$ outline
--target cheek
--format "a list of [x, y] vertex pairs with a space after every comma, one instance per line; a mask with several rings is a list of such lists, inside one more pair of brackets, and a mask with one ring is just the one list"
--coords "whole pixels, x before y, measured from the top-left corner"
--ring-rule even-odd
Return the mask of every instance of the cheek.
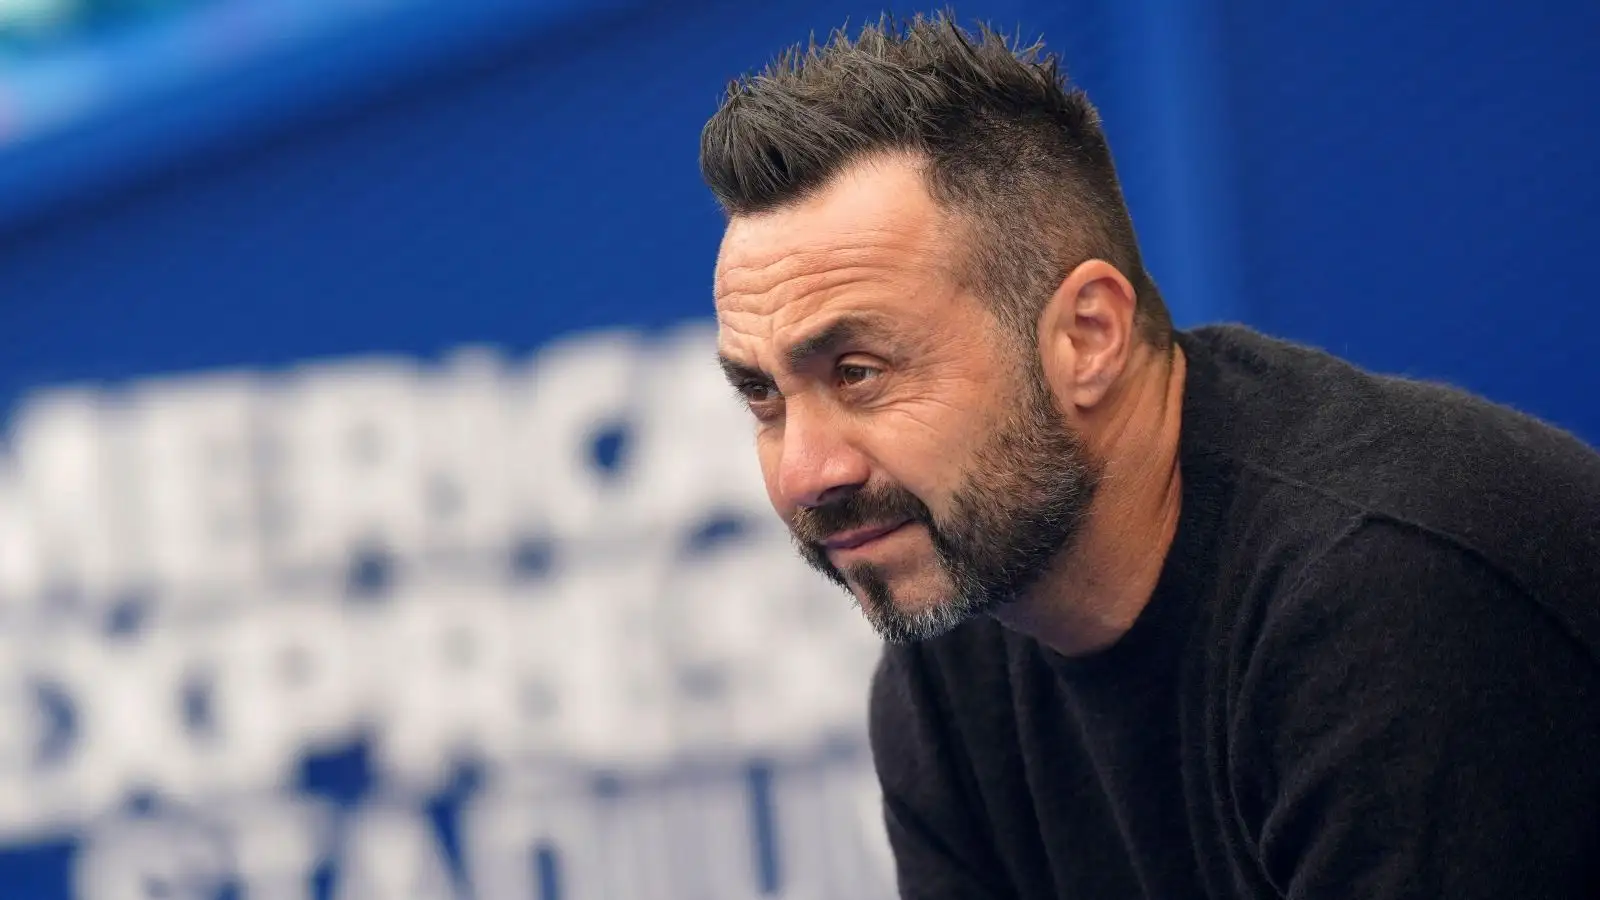
[[948, 446], [936, 443], [926, 444], [918, 439], [888, 435], [873, 454], [874, 480], [884, 486], [897, 487], [913, 495], [937, 515], [944, 513], [945, 500], [960, 482], [964, 457]]
[[907, 406], [881, 417], [871, 428], [870, 453], [886, 472], [909, 489], [936, 488], [943, 485], [962, 470], [979, 440], [991, 426], [987, 416], [965, 404], [927, 403]]

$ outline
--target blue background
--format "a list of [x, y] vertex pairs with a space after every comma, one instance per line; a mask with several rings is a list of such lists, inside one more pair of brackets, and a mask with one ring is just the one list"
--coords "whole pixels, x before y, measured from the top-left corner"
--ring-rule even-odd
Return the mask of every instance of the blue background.
[[[696, 135], [728, 78], [811, 31], [871, 17], [877, 8], [859, 3], [619, 3], [599, 8], [481, 2], [408, 5], [265, 55], [226, 74], [122, 105], [0, 158], [0, 403], [36, 384], [384, 349], [426, 354], [467, 340], [530, 346], [559, 331], [618, 322], [656, 323], [704, 313], [719, 219], [695, 172]], [[1348, 3], [1319, 13], [1255, 0], [1228, 3], [1085, 0], [1076, 3], [976, 2], [957, 11], [1043, 35], [1102, 107], [1153, 269], [1182, 322], [1238, 319], [1381, 369], [1452, 381], [1555, 420], [1594, 441], [1600, 434], [1596, 368], [1588, 358], [1600, 312], [1586, 294], [1600, 193], [1594, 160], [1600, 96], [1600, 6], [1572, 0], [1519, 8], [1509, 3]]]
[[[311, 33], [210, 76], [103, 103], [68, 127], [0, 150], [0, 414], [34, 387], [383, 351], [430, 357], [468, 342], [527, 350], [567, 331], [620, 324], [651, 327], [709, 313], [709, 284], [721, 218], [697, 177], [697, 134], [728, 79], [810, 32], [874, 17], [879, 8], [855, 2], [529, 4], [412, 2]], [[1071, 3], [995, 2], [961, 4], [957, 13], [1043, 36], [1102, 109], [1151, 267], [1181, 324], [1239, 320], [1382, 370], [1454, 382], [1600, 441], [1600, 372], [1593, 360], [1600, 310], [1589, 294], [1600, 201], [1599, 5], [1583, 0], [1536, 4], [1356, 0], [1319, 10], [1258, 0], [1079, 0]], [[5, 882], [55, 897], [64, 847], [50, 853], [0, 856]], [[331, 760], [332, 782], [356, 775]]]

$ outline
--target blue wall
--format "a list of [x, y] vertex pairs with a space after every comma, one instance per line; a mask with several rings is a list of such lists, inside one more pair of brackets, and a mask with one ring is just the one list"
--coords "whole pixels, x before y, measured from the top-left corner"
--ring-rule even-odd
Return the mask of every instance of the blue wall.
[[[528, 344], [560, 329], [703, 313], [717, 218], [694, 173], [695, 136], [726, 78], [807, 32], [872, 16], [870, 4], [617, 4], [603, 13], [510, 14], [492, 3], [425, 52], [426, 16], [356, 42], [389, 50], [302, 53], [186, 104], [183, 95], [35, 149], [9, 164], [10, 216], [0, 253], [0, 399], [39, 383], [374, 349], [426, 352], [465, 339]], [[1599, 437], [1595, 368], [1585, 357], [1600, 316], [1583, 292], [1600, 191], [1594, 165], [1600, 71], [1590, 50], [1600, 8], [1573, 1], [1512, 13], [1502, 4], [1358, 4], [1316, 14], [1270, 3], [975, 3], [961, 12], [1043, 33], [1103, 108], [1153, 267], [1183, 322], [1238, 318], [1382, 369], [1455, 381]]]
[[[193, 88], [0, 158], [0, 414], [35, 387], [383, 352], [430, 358], [469, 342], [528, 351], [563, 333], [621, 324], [651, 328], [706, 315], [720, 217], [696, 176], [697, 134], [727, 79], [809, 32], [876, 15], [869, 3], [823, 0], [773, 3], [615, 4], [599, 12], [475, 2], [468, 27], [423, 4], [347, 40], [276, 60], [223, 85]], [[1600, 5], [1572, 0], [1513, 10], [1510, 4], [1354, 1], [1322, 13], [1262, 0], [1083, 0], [1067, 4], [1000, 0], [962, 5], [959, 12], [1042, 33], [1103, 110], [1151, 266], [1182, 324], [1233, 318], [1381, 369], [1454, 382], [1528, 410], [1600, 442], [1600, 372], [1593, 360], [1600, 308], [1587, 294], [1600, 213], [1600, 66], [1593, 51]], [[60, 847], [54, 855], [0, 854], [0, 877], [53, 896], [65, 890]]]
[[1455, 382], [1562, 423], [1600, 442], [1600, 367], [1593, 355], [1600, 342], [1600, 307], [1591, 300], [1595, 243], [1600, 234], [1600, 103], [1600, 62], [1594, 52], [1600, 29], [1600, 4], [1573, 2], [1521, 5], [1473, 0], [1445, 5], [1358, 0], [1315, 13], [1251, 0], [1228, 5], [1228, 111], [1233, 120], [1244, 317], [1273, 332], [1316, 343], [1380, 369]]

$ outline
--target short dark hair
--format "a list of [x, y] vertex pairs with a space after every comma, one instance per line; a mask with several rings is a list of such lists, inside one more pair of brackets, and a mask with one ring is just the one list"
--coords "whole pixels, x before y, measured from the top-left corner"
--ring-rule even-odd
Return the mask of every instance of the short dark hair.
[[1146, 271], [1097, 111], [1080, 90], [1066, 86], [1057, 56], [1042, 53], [1041, 44], [1022, 47], [985, 24], [969, 34], [947, 12], [905, 21], [886, 16], [861, 28], [854, 41], [841, 28], [825, 43], [791, 47], [760, 72], [732, 81], [720, 107], [702, 131], [700, 163], [703, 177], [728, 216], [751, 215], [783, 208], [822, 190], [845, 166], [877, 154], [908, 153], [923, 161], [930, 194], [943, 207], [963, 213], [971, 226], [971, 251], [962, 270], [974, 288], [997, 305], [999, 319], [1032, 338], [1040, 310], [1070, 269], [1091, 258], [1105, 259], [1124, 273], [1136, 291], [1138, 332], [1161, 349], [1170, 346], [1171, 319], [1154, 283]]

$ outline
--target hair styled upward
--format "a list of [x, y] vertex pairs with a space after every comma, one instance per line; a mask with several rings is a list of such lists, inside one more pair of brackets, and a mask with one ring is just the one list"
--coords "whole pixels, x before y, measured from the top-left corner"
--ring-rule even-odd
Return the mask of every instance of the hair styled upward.
[[863, 27], [854, 41], [840, 29], [826, 43], [788, 49], [762, 71], [736, 80], [701, 134], [701, 175], [730, 216], [758, 214], [800, 202], [821, 189], [847, 166], [873, 154], [906, 152], [925, 162], [924, 176], [933, 199], [969, 224], [969, 253], [962, 270], [974, 289], [995, 304], [1000, 320], [1033, 341], [1039, 311], [1071, 269], [1089, 259], [1106, 259], [1131, 281], [1137, 296], [1135, 319], [1141, 336], [1159, 348], [1169, 346], [1172, 321], [1145, 267], [1097, 112], [1080, 90], [1066, 88], [1056, 56], [1041, 54], [1041, 46], [1020, 47], [986, 25], [969, 34], [946, 13], [904, 21], [887, 17]]

